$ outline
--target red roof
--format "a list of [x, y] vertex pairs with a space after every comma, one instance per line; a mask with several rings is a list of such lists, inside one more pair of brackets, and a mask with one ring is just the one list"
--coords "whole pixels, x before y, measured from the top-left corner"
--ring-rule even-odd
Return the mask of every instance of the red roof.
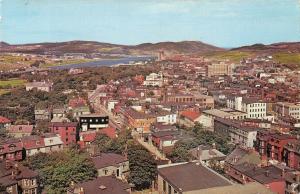
[[95, 131], [89, 131], [85, 132], [82, 132], [80, 133], [80, 137], [81, 141], [86, 142], [91, 142], [95, 140], [97, 132]]
[[33, 129], [33, 125], [11, 125], [8, 129], [9, 133], [32, 133]]
[[199, 112], [187, 110], [188, 111], [185, 111], [181, 112], [181, 115], [189, 119], [190, 120], [194, 121], [196, 119], [201, 115]]
[[117, 137], [116, 130], [115, 128], [110, 127], [106, 128], [105, 128], [98, 132], [104, 134], [105, 134], [109, 137], [113, 139]]
[[11, 119], [10, 121], [8, 118], [1, 116], [0, 117], [0, 123], [4, 123], [3, 124], [7, 123], [11, 123]]

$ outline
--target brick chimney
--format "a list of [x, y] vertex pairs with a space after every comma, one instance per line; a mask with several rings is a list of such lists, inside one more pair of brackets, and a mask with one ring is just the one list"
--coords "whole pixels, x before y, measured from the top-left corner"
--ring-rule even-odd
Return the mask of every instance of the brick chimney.
[[80, 187], [79, 189], [79, 193], [77, 194], [84, 194], [84, 190], [83, 187]]

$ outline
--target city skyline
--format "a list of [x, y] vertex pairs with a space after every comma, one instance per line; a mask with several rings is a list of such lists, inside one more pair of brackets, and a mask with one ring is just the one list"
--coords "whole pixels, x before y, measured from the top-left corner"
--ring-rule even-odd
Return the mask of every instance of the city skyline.
[[130, 0], [126, 1], [108, 0], [101, 1], [91, 0], [86, 1], [80, 0], [73, 1], [67, 0], [60, 1], [54, 0], [41, 2], [33, 0], [1, 0], [0, 40], [12, 44], [47, 42], [58, 42], [76, 40], [82, 40], [104, 42], [119, 44], [132, 45], [149, 42], [176, 41], [190, 40], [203, 42], [221, 47], [228, 48], [259, 43], [267, 44], [279, 42], [287, 42], [300, 41], [300, 2], [296, 0], [266, 0], [262, 1], [256, 0], [246, 1], [235, 0], [231, 1], [217, 0], [213, 1], [203, 0], [178, 0], [170, 2], [169, 0], [160, 1], [154, 0], [144, 1]]

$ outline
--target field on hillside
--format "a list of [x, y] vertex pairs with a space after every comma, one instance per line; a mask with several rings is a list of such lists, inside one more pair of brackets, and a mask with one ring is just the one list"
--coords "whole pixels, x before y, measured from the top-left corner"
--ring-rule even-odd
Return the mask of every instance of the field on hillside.
[[277, 53], [273, 55], [274, 60], [277, 62], [285, 64], [291, 64], [298, 65], [299, 69], [300, 67], [300, 53]]
[[26, 82], [26, 80], [20, 79], [9, 79], [7, 80], [0, 80], [0, 95], [2, 95], [10, 92], [11, 89], [18, 87], [24, 86]]
[[237, 63], [244, 58], [247, 58], [252, 56], [254, 54], [250, 52], [240, 51], [219, 51], [217, 52], [210, 52], [205, 54], [206, 57], [219, 60], [229, 60], [229, 61]]

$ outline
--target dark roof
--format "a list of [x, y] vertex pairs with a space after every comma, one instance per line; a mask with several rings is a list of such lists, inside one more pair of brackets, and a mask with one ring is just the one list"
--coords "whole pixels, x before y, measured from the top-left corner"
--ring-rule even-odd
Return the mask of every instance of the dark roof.
[[256, 151], [252, 150], [248, 150], [240, 147], [236, 147], [226, 158], [225, 161], [230, 164], [232, 165], [236, 165], [241, 164], [247, 162], [245, 163], [254, 164], [260, 164], [261, 162], [260, 156]]
[[204, 189], [206, 189], [215, 187], [228, 186], [233, 184], [220, 175], [206, 167], [200, 164], [193, 162], [189, 162], [191, 163], [187, 163], [171, 166], [158, 168], [158, 172], [160, 176], [178, 190], [182, 190], [183, 192]]
[[96, 168], [99, 169], [109, 166], [115, 166], [120, 163], [127, 161], [126, 157], [123, 156], [118, 154], [110, 153], [101, 153], [100, 155], [93, 157], [92, 158], [92, 159], [94, 163]]
[[[78, 188], [83, 188], [84, 192], [84, 194], [127, 194], [130, 192], [125, 191], [131, 187], [126, 183], [122, 182], [122, 181], [115, 178], [111, 176], [107, 176], [105, 177], [99, 177], [93, 180], [92, 180], [75, 185], [75, 188], [80, 189]], [[74, 189], [69, 188], [68, 190], [75, 194]]]

